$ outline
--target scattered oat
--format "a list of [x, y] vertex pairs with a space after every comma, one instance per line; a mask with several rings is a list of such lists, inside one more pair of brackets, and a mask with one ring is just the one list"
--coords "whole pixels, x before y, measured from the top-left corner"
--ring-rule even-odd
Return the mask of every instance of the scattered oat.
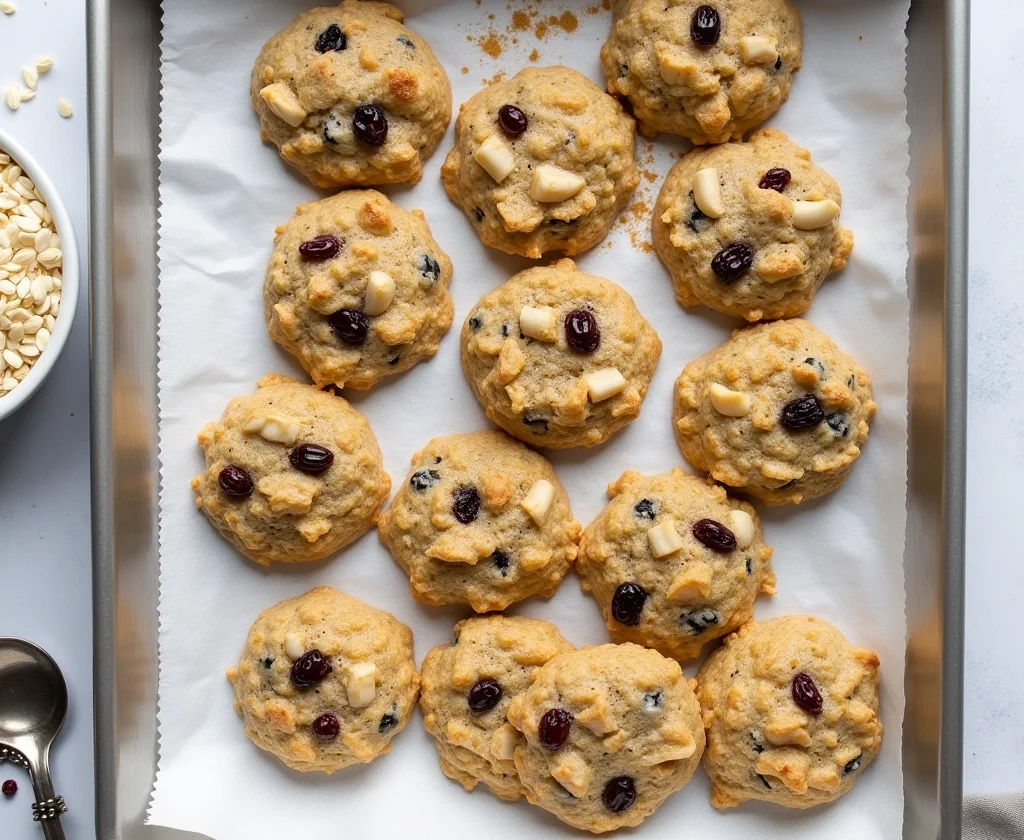
[[53, 66], [54, 62], [52, 58], [46, 57], [40, 59], [35, 62], [35, 68], [38, 73], [42, 74], [48, 72]]
[[13, 15], [17, 9], [14, 3], [7, 0], [3, 0], [3, 2], [0, 2], [0, 12], [6, 15]]
[[59, 115], [65, 118], [70, 118], [72, 115], [72, 107], [70, 102], [65, 98], [62, 97], [58, 99], [57, 108]]
[[7, 106], [12, 110], [16, 110], [20, 107], [21, 101], [20, 89], [18, 85], [10, 85], [5, 89], [4, 96], [4, 100]]
[[26, 85], [29, 90], [36, 90], [38, 83], [38, 73], [35, 67], [26, 67], [21, 67], [21, 73]]

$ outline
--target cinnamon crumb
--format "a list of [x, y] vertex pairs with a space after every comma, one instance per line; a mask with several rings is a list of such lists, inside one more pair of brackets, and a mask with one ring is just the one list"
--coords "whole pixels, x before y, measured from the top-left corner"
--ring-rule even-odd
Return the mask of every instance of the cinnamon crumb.
[[560, 28], [567, 33], [571, 34], [577, 30], [579, 23], [577, 16], [572, 11], [566, 11], [557, 17], [553, 16], [548, 19], [549, 24]]
[[520, 10], [513, 11], [512, 20], [512, 29], [519, 31], [525, 31], [529, 29], [531, 24], [530, 16], [527, 12]]
[[497, 58], [501, 56], [503, 49], [501, 41], [492, 28], [485, 36], [478, 37], [477, 42], [482, 51], [492, 58]]
[[466, 75], [470, 72], [468, 66], [462, 66], [461, 71], [462, 75]]
[[532, 62], [537, 62], [540, 56], [539, 52], [536, 48], [532, 50], [529, 56], [529, 60]]
[[537, 24], [535, 28], [534, 33], [537, 38], [542, 40], [546, 37], [548, 30], [548, 25], [542, 21]]

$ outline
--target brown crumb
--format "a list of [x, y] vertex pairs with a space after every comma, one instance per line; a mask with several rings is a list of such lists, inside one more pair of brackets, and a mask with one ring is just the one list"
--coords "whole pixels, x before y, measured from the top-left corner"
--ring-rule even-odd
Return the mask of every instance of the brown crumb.
[[463, 66], [461, 69], [461, 73], [466, 76], [469, 72], [468, 66]]
[[546, 37], [548, 30], [548, 25], [542, 21], [537, 24], [535, 28], [534, 33], [537, 38], [542, 40]]
[[512, 20], [512, 29], [519, 31], [525, 31], [529, 29], [531, 25], [531, 20], [529, 15], [526, 11], [520, 10], [513, 11]]
[[529, 56], [529, 60], [532, 62], [537, 62], [540, 56], [538, 49], [533, 49]]
[[501, 56], [503, 49], [500, 37], [492, 29], [485, 35], [478, 38], [476, 43], [481, 47], [482, 51], [492, 58], [497, 58]]
[[498, 71], [494, 76], [490, 78], [486, 78], [481, 81], [484, 86], [489, 86], [500, 82], [504, 80], [506, 74], [505, 71]]
[[553, 15], [549, 20], [549, 24], [560, 28], [567, 33], [570, 34], [577, 30], [579, 23], [577, 16], [572, 11], [566, 11], [556, 18]]

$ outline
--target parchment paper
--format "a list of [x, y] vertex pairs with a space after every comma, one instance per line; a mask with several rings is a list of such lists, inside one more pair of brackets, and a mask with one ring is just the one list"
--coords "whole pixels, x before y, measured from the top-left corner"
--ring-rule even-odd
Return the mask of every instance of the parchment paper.
[[[414, 629], [418, 662], [466, 611], [420, 607], [409, 595], [407, 579], [372, 532], [329, 561], [300, 567], [261, 569], [235, 552], [195, 510], [189, 480], [204, 467], [195, 433], [268, 370], [304, 374], [266, 335], [260, 292], [274, 227], [317, 193], [262, 144], [248, 98], [249, 70], [263, 42], [308, 4], [293, 0], [164, 0], [160, 261], [160, 449], [161, 457], [160, 760], [149, 822], [204, 833], [218, 840], [253, 840], [272, 837], [425, 838], [579, 836], [537, 807], [504, 804], [481, 788], [469, 795], [442, 775], [419, 712], [386, 757], [330, 775], [295, 773], [245, 739], [224, 673], [236, 661], [251, 621], [268, 605], [327, 583], [396, 615]], [[905, 625], [902, 561], [905, 521], [908, 312], [905, 283], [908, 138], [904, 94], [907, 0], [801, 0], [806, 52], [789, 101], [771, 122], [813, 151], [815, 160], [837, 177], [844, 191], [843, 221], [857, 234], [853, 258], [845, 271], [825, 283], [808, 317], [857, 358], [873, 377], [878, 411], [865, 452], [843, 488], [825, 499], [796, 508], [761, 510], [778, 577], [778, 595], [757, 602], [757, 618], [804, 611], [836, 623], [855, 643], [878, 650], [882, 660], [882, 714], [886, 729], [882, 753], [849, 795], [831, 806], [800, 812], [755, 803], [721, 814], [708, 804], [708, 781], [702, 770], [635, 833], [647, 837], [863, 839], [899, 837], [902, 818], [901, 738]], [[685, 363], [724, 340], [735, 322], [702, 309], [686, 312], [675, 302], [669, 278], [655, 256], [632, 242], [648, 239], [649, 208], [681, 142], [663, 136], [654, 143], [638, 140], [639, 155], [653, 178], [637, 193], [637, 216], [579, 261], [583, 268], [625, 285], [664, 341], [664, 353], [639, 419], [601, 448], [552, 455], [578, 519], [588, 523], [606, 502], [605, 486], [629, 467], [651, 474], [684, 463], [673, 441], [670, 419], [672, 383]], [[489, 425], [464, 380], [458, 361], [458, 329], [475, 300], [526, 264], [483, 247], [460, 212], [444, 196], [437, 171], [452, 140], [450, 130], [417, 186], [387, 190], [404, 208], [423, 208], [439, 243], [453, 257], [456, 322], [436, 357], [366, 394], [347, 395], [372, 423], [394, 482], [403, 480], [412, 453], [434, 436], [485, 428]], [[573, 9], [580, 25], [572, 35], [553, 25], [546, 36], [509, 29], [513, 11], [532, 8], [503, 0], [406, 1], [408, 23], [430, 41], [452, 80], [455, 109], [500, 70], [511, 77], [537, 49], [537, 64], [567, 63], [603, 85], [597, 55], [610, 25], [610, 13], [567, 0], [541, 0], [531, 25]], [[552, 620], [578, 646], [608, 641], [597, 609], [571, 573], [551, 601], [533, 599], [511, 611]]]

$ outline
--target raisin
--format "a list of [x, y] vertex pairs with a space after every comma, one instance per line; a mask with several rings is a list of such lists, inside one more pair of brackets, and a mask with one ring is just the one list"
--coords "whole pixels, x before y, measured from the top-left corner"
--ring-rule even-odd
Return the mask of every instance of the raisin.
[[608, 782], [602, 793], [602, 800], [607, 808], [612, 811], [618, 813], [626, 810], [634, 804], [637, 795], [634, 780], [627, 776], [618, 776]]
[[388, 120], [382, 108], [373, 104], [368, 104], [357, 107], [354, 112], [352, 120], [353, 132], [358, 140], [367, 145], [374, 147], [380, 147], [386, 142], [388, 134]]
[[708, 628], [719, 624], [721, 619], [719, 614], [715, 610], [708, 608], [683, 613], [680, 617], [679, 621], [681, 625], [685, 625], [694, 634], [699, 635], [707, 630]]
[[324, 53], [331, 51], [344, 51], [347, 47], [347, 39], [337, 23], [331, 23], [321, 32], [317, 36], [314, 42], [314, 47], [317, 52]]
[[425, 253], [420, 256], [417, 267], [422, 277], [431, 284], [437, 283], [440, 278], [441, 270], [438, 261], [430, 254]]
[[601, 338], [599, 326], [593, 313], [585, 309], [577, 309], [571, 311], [565, 316], [564, 323], [567, 344], [573, 350], [579, 353], [588, 354], [595, 352], [599, 348]]
[[643, 701], [645, 711], [650, 712], [660, 708], [664, 705], [664, 696], [662, 690], [658, 690], [644, 694]]
[[340, 724], [336, 715], [331, 712], [326, 712], [315, 719], [312, 725], [313, 734], [316, 739], [322, 741], [332, 741], [336, 739], [340, 732]]
[[504, 323], [501, 328], [501, 332], [503, 337], [508, 337], [510, 333], [510, 327], [508, 323]]
[[701, 5], [695, 11], [692, 17], [690, 31], [692, 41], [699, 47], [710, 47], [718, 42], [721, 32], [721, 19], [716, 9], [708, 5]]
[[403, 35], [399, 35], [396, 39], [396, 41], [402, 44], [406, 47], [410, 49], [415, 49], [415, 45], [413, 41], [409, 38]]
[[656, 516], [656, 511], [655, 504], [651, 499], [643, 498], [634, 507], [635, 515], [639, 518], [653, 521]]
[[716, 254], [712, 261], [712, 270], [719, 279], [728, 284], [735, 282], [748, 272], [753, 263], [754, 251], [750, 246], [744, 243], [734, 243], [727, 246]]
[[412, 475], [409, 482], [411, 487], [418, 492], [422, 492], [430, 488], [440, 480], [440, 475], [438, 471], [434, 470], [419, 470]]
[[640, 584], [628, 582], [620, 585], [615, 591], [612, 601], [611, 610], [613, 618], [619, 623], [628, 626], [637, 626], [640, 622], [640, 617], [648, 595], [647, 591]]
[[469, 326], [474, 332], [479, 330], [483, 324], [483, 318], [479, 315], [473, 315], [469, 320]]
[[505, 551], [501, 549], [496, 549], [489, 558], [492, 561], [503, 577], [507, 576], [511, 563], [510, 555]]
[[378, 727], [378, 734], [384, 734], [392, 730], [398, 725], [399, 719], [394, 713], [385, 713], [381, 718]]
[[528, 426], [533, 434], [538, 435], [543, 435], [548, 433], [548, 420], [544, 418], [530, 417], [528, 416], [523, 418], [523, 423]]
[[816, 716], [821, 714], [823, 707], [823, 699], [811, 676], [801, 671], [793, 677], [791, 688], [792, 698], [799, 707], [810, 714]]
[[851, 427], [849, 420], [846, 414], [840, 412], [836, 412], [826, 416], [826, 423], [838, 436], [845, 437], [849, 434]]
[[813, 367], [817, 372], [820, 379], [827, 379], [827, 369], [823, 362], [813, 357], [809, 357], [804, 360], [803, 364]]
[[245, 498], [250, 496], [254, 488], [254, 483], [250, 474], [244, 469], [235, 465], [228, 465], [221, 470], [218, 476], [218, 484], [226, 495], [237, 498]]
[[747, 556], [745, 565], [747, 577], [752, 574], [752, 559]]
[[479, 714], [491, 710], [498, 704], [502, 697], [503, 691], [499, 683], [495, 679], [486, 678], [480, 680], [473, 685], [468, 694], [468, 703], [472, 712]]
[[324, 139], [328, 144], [337, 145], [342, 133], [342, 123], [339, 117], [333, 113], [328, 113], [323, 117], [322, 124], [323, 127], [322, 132]]
[[859, 754], [844, 765], [843, 774], [846, 775], [853, 773], [860, 769], [862, 754]]
[[773, 66], [774, 71], [777, 72], [782, 68], [783, 64], [783, 60], [780, 54]]
[[517, 137], [525, 132], [528, 127], [528, 120], [525, 114], [521, 109], [514, 105], [508, 104], [501, 106], [498, 112], [498, 123], [505, 134], [511, 137]]
[[298, 247], [300, 255], [305, 261], [318, 262], [329, 260], [336, 256], [343, 246], [343, 242], [335, 236], [330, 234], [324, 234], [303, 242]]
[[571, 712], [562, 708], [555, 708], [547, 711], [541, 718], [538, 729], [538, 736], [541, 746], [550, 751], [556, 751], [564, 744], [569, 737], [574, 718]]
[[719, 553], [727, 553], [736, 549], [737, 545], [734, 533], [722, 524], [710, 519], [700, 519], [692, 526], [691, 531], [694, 537], [705, 546]]
[[706, 229], [711, 222], [711, 219], [703, 213], [697, 205], [693, 197], [692, 191], [690, 197], [692, 207], [687, 224], [690, 229], [695, 233], [699, 233]]
[[362, 312], [357, 310], [341, 309], [329, 316], [328, 320], [334, 332], [344, 343], [352, 345], [362, 345], [367, 339], [369, 328], [369, 318]]
[[303, 688], [310, 687], [318, 683], [328, 676], [333, 670], [330, 663], [318, 649], [312, 649], [295, 661], [291, 669], [290, 676], [292, 683], [298, 687]]
[[474, 209], [474, 213], [475, 217], [478, 222], [483, 222], [486, 217], [486, 215], [483, 210], [478, 207]]
[[14, 796], [18, 790], [18, 785], [16, 781], [12, 779], [10, 779], [3, 782], [2, 786], [0, 786], [0, 790], [4, 796], [9, 798]]
[[478, 490], [473, 486], [466, 485], [459, 488], [454, 495], [452, 505], [452, 514], [460, 524], [469, 524], [477, 519], [481, 505], [481, 500]]
[[825, 418], [825, 413], [821, 403], [816, 396], [809, 394], [790, 401], [783, 407], [780, 417], [780, 422], [782, 426], [790, 430], [801, 430], [811, 428], [821, 423]]
[[401, 359], [400, 354], [389, 359], [388, 362], [389, 366], [394, 366], [398, 364]]
[[773, 168], [767, 172], [761, 179], [759, 183], [759, 188], [767, 190], [773, 190], [782, 193], [790, 182], [792, 176], [789, 170], [782, 168]]
[[308, 474], [318, 475], [326, 471], [334, 461], [334, 452], [318, 444], [305, 443], [297, 446], [289, 453], [289, 461], [294, 468]]

